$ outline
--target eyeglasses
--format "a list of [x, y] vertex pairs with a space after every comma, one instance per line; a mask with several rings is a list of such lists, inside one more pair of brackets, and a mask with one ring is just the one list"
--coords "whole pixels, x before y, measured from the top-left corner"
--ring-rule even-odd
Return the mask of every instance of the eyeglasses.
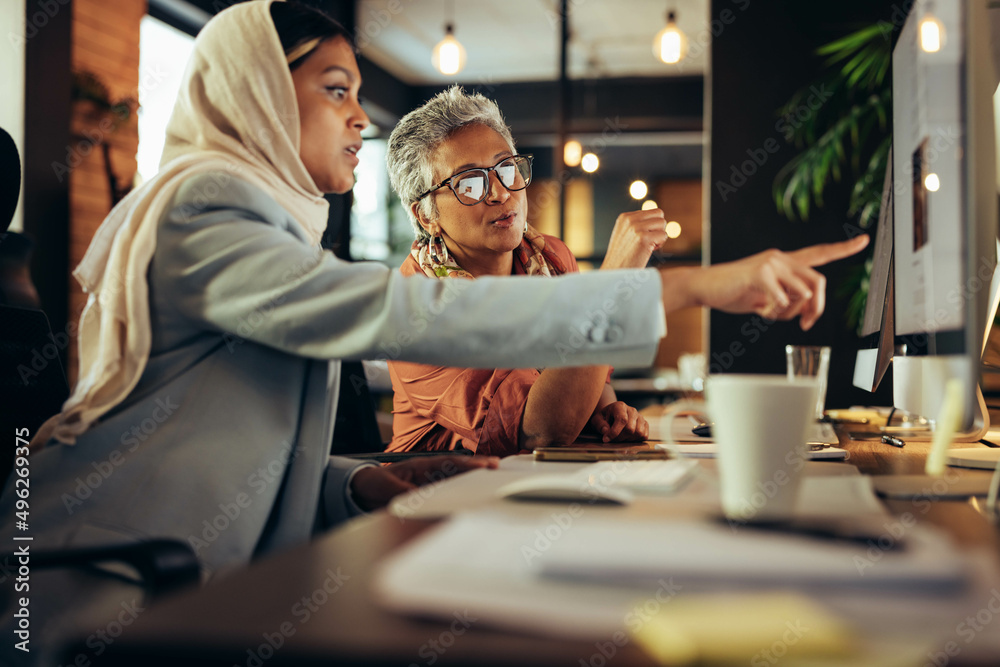
[[532, 155], [516, 155], [505, 158], [491, 168], [478, 168], [466, 170], [452, 176], [417, 197], [417, 201], [444, 187], [450, 188], [460, 203], [467, 206], [472, 206], [484, 200], [490, 189], [489, 178], [490, 172], [495, 172], [501, 184], [509, 191], [519, 191], [525, 189], [531, 182], [531, 167]]

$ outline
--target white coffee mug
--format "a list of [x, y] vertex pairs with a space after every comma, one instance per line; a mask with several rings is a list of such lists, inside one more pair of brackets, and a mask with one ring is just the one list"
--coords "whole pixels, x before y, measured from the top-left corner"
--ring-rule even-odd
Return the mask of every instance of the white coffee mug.
[[792, 517], [808, 452], [807, 439], [817, 398], [817, 380], [813, 378], [797, 378], [790, 380], [780, 375], [720, 374], [707, 378], [705, 392], [707, 404], [689, 401], [672, 404], [665, 415], [661, 429], [668, 448], [672, 448], [672, 420], [678, 413], [694, 411], [706, 412], [713, 424], [712, 433], [716, 446], [722, 508], [729, 520], [744, 522], [784, 520]]

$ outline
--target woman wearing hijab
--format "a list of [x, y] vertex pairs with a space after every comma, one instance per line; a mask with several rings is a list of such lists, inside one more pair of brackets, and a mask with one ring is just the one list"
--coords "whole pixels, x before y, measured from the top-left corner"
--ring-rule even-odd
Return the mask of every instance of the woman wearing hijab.
[[[89, 295], [79, 333], [80, 379], [62, 411], [35, 434], [30, 461], [32, 550], [123, 543], [147, 537], [177, 538], [193, 546], [207, 575], [300, 542], [322, 529], [444, 472], [496, 463], [492, 460], [423, 462], [380, 468], [329, 457], [340, 358], [378, 357], [384, 349], [400, 349], [398, 358], [426, 363], [490, 367], [651, 363], [663, 324], [662, 312], [696, 304], [814, 322], [822, 311], [822, 276], [809, 267], [854, 253], [859, 243], [819, 246], [787, 255], [774, 251], [699, 272], [662, 278], [655, 271], [597, 272], [568, 279], [445, 281], [408, 279], [382, 265], [344, 263], [318, 246], [328, 215], [323, 193], [351, 189], [361, 131], [369, 122], [357, 99], [361, 81], [349, 37], [340, 26], [311, 11], [265, 0], [237, 4], [214, 17], [199, 34], [169, 125], [159, 174], [124, 199], [102, 224], [75, 275]], [[54, 661], [38, 652], [69, 633], [85, 637], [144, 601], [127, 572], [98, 570], [31, 571], [31, 653], [4, 641], [0, 661], [11, 664]], [[622, 335], [578, 340], [580, 329], [594, 326], [591, 313], [601, 313]], [[6, 535], [14, 534], [15, 495], [12, 483], [0, 499]], [[5, 608], [4, 634], [13, 638], [16, 621]], [[618, 297], [620, 309], [602, 314], [602, 304]], [[631, 287], [628, 304], [619, 297], [623, 283]], [[534, 325], [543, 311], [548, 325]]]

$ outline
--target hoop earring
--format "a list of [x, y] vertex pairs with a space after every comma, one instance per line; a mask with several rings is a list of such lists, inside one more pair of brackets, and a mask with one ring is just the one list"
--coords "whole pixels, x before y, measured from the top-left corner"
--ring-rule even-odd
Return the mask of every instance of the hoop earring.
[[433, 261], [438, 264], [443, 265], [447, 264], [450, 258], [448, 251], [443, 239], [440, 235], [433, 235], [429, 238], [428, 245], [430, 255]]

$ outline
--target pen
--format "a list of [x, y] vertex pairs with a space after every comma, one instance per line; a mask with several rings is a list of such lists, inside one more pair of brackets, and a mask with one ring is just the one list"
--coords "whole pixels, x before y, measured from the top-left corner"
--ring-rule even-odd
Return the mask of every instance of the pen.
[[886, 434], [881, 436], [881, 442], [900, 448], [905, 447], [905, 442], [899, 438]]

